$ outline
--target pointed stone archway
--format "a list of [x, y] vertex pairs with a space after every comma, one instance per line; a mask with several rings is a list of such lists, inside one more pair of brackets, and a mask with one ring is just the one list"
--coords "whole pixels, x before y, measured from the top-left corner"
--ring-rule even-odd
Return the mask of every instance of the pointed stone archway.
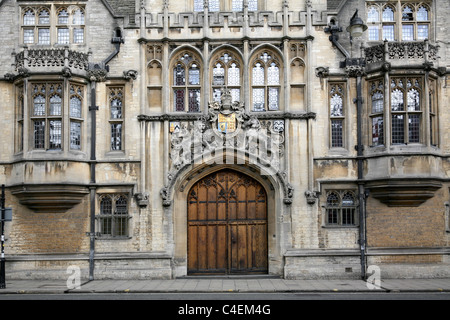
[[267, 218], [267, 196], [264, 187], [256, 180], [242, 173], [230, 169], [226, 169], [209, 174], [198, 181], [189, 189], [187, 201], [187, 256], [188, 274], [243, 274], [268, 273]]

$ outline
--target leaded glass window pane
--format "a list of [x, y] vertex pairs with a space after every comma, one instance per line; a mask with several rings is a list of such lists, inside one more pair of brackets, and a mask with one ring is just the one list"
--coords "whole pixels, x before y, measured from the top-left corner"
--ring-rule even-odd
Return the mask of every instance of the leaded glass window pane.
[[33, 122], [34, 126], [34, 148], [37, 149], [44, 149], [45, 147], [45, 121], [35, 121]]
[[368, 36], [369, 41], [378, 41], [379, 39], [379, 27], [377, 26], [369, 26], [368, 29]]
[[68, 44], [69, 42], [69, 29], [67, 28], [58, 28], [57, 32], [58, 36], [58, 43], [61, 44]]
[[264, 103], [265, 97], [265, 89], [263, 88], [254, 88], [253, 91], [253, 110], [256, 111], [265, 111], [265, 107]]
[[268, 80], [268, 84], [271, 85], [276, 85], [280, 84], [280, 75], [278, 65], [277, 67], [275, 63], [271, 63], [271, 64], [268, 69], [268, 76], [267, 74]]
[[102, 197], [102, 199], [100, 203], [100, 214], [104, 215], [105, 214], [112, 214], [112, 201], [110, 197], [108, 196], [104, 196], [106, 197]]
[[407, 25], [402, 25], [402, 40], [407, 41], [413, 41], [414, 39], [414, 26], [409, 24]]
[[331, 120], [331, 147], [343, 147], [343, 120], [338, 120], [335, 119]]
[[252, 84], [255, 85], [264, 85], [264, 69], [261, 65], [260, 63], [255, 63], [257, 64], [253, 67], [252, 74]]
[[415, 88], [408, 90], [407, 97], [407, 104], [408, 111], [419, 111], [420, 109], [420, 95], [419, 93]]
[[428, 30], [428, 25], [418, 25], [418, 40], [423, 40], [428, 39], [429, 35]]
[[39, 14], [39, 19], [38, 17], [39, 23], [40, 24], [50, 24], [50, 20], [49, 13], [47, 10], [42, 10]]
[[408, 121], [409, 141], [411, 143], [419, 143], [420, 141], [420, 115], [418, 114], [410, 114], [408, 117]]
[[192, 85], [199, 85], [200, 83], [200, 71], [196, 64], [192, 64], [192, 65], [189, 69], [188, 74], [189, 72], [189, 84]]
[[218, 12], [220, 9], [220, 4], [219, 0], [209, 0], [209, 11], [214, 12]]
[[258, 0], [248, 0], [248, 10], [251, 11], [257, 11], [258, 9]]
[[128, 213], [127, 206], [127, 198], [123, 196], [119, 196], [116, 201], [116, 213], [119, 214], [126, 214]]
[[83, 43], [84, 41], [84, 29], [82, 28], [74, 28], [73, 31], [73, 38], [74, 43]]
[[378, 22], [379, 20], [379, 13], [378, 9], [374, 6], [371, 6], [368, 11], [368, 22]]
[[70, 121], [70, 147], [71, 149], [80, 150], [81, 148], [81, 124], [82, 123]]
[[69, 18], [67, 11], [64, 9], [62, 9], [58, 14], [58, 24], [68, 24]]
[[116, 210], [113, 223], [114, 227], [114, 236], [126, 236], [128, 232], [128, 224], [128, 220], [127, 213], [128, 215], [127, 204], [127, 200], [125, 197], [121, 196], [116, 200]]
[[70, 100], [70, 116], [73, 117], [81, 118], [81, 100], [77, 97], [72, 97]]
[[411, 7], [409, 6], [405, 6], [402, 12], [402, 21], [413, 21], [413, 11]]
[[394, 26], [392, 25], [387, 25], [383, 26], [383, 40], [394, 41]]
[[233, 103], [235, 101], [240, 101], [240, 89], [232, 89], [230, 90], [231, 92], [232, 99]]
[[[112, 217], [106, 217], [104, 216], [100, 218], [100, 224], [101, 234], [104, 235], [111, 235], [112, 233]], [[103, 197], [100, 203], [100, 214], [103, 215], [112, 215], [112, 201], [109, 197], [105, 196], [106, 197]]]
[[395, 144], [401, 144], [405, 142], [404, 131], [404, 115], [394, 115], [396, 114], [392, 115], [392, 143]]
[[220, 86], [225, 84], [225, 70], [220, 63], [217, 63], [213, 70], [213, 85], [215, 85]]
[[402, 91], [399, 89], [394, 89], [391, 93], [391, 107], [392, 111], [402, 111], [404, 110], [403, 91]]
[[372, 120], [372, 145], [376, 146], [377, 145], [383, 145], [384, 143], [384, 129], [383, 127], [384, 123], [382, 115], [377, 117], [373, 117]]
[[422, 6], [420, 6], [417, 12], [417, 21], [428, 21], [428, 11], [426, 7]]
[[26, 25], [34, 25], [35, 23], [35, 15], [33, 11], [31, 10], [27, 10], [24, 15], [23, 20], [23, 24]]
[[76, 25], [84, 25], [84, 13], [79, 9], [78, 9], [74, 11], [73, 20], [73, 24]]
[[46, 28], [41, 28], [39, 29], [38, 30], [38, 38], [39, 44], [50, 44], [50, 30]]
[[231, 86], [239, 86], [240, 84], [240, 70], [235, 63], [232, 63], [229, 69], [228, 70], [228, 85]]
[[23, 33], [24, 40], [24, 44], [33, 44], [34, 42], [34, 30], [32, 29], [24, 29], [24, 35]]
[[232, 3], [232, 11], [243, 11], [243, 0], [233, 0]]
[[174, 85], [185, 85], [186, 81], [185, 76], [185, 71], [184, 67], [180, 64], [176, 64], [178, 65], [174, 68]]
[[277, 88], [269, 88], [268, 90], [269, 95], [268, 100], [268, 104], [269, 110], [279, 110], [279, 89]]
[[382, 18], [384, 22], [393, 22], [394, 20], [394, 12], [392, 8], [388, 6], [383, 10]]
[[260, 60], [261, 59], [265, 62], [263, 63], [267, 63], [271, 58], [272, 60], [272, 56], [269, 53], [265, 52], [260, 56]]
[[122, 101], [119, 99], [116, 98], [111, 101], [111, 119], [121, 119], [122, 117]]
[[340, 199], [338, 194], [334, 192], [331, 192], [327, 197], [327, 223], [330, 224], [337, 224], [338, 222], [339, 210], [338, 208], [340, 204]]
[[203, 0], [194, 0], [194, 11], [196, 12], [200, 12], [204, 10], [203, 4]]
[[213, 101], [220, 102], [221, 100], [221, 90], [219, 89], [214, 89], [213, 92]]
[[174, 89], [174, 107], [175, 111], [185, 111], [184, 98], [185, 100], [185, 89]]
[[58, 95], [53, 95], [50, 99], [50, 110], [49, 112], [51, 116], [57, 116], [61, 115], [61, 104], [62, 100], [60, 96]]
[[330, 106], [331, 110], [330, 109], [330, 114], [332, 117], [343, 116], [343, 103], [342, 96], [338, 94], [334, 94], [331, 98], [330, 102]]
[[37, 116], [44, 116], [46, 111], [46, 104], [45, 97], [41, 95], [37, 95], [34, 99], [33, 101], [34, 103], [34, 115]]
[[188, 90], [189, 98], [189, 112], [199, 112], [200, 110], [200, 97], [201, 99], [200, 93], [200, 89], [190, 89]]
[[378, 91], [372, 94], [372, 111], [373, 113], [377, 113], [382, 112], [384, 108], [383, 104], [383, 100], [384, 98], [382, 93]]
[[120, 123], [112, 123], [111, 126], [111, 150], [122, 150], [122, 124]]
[[49, 149], [61, 149], [62, 126], [62, 122], [59, 120], [52, 120], [50, 121], [49, 122]]

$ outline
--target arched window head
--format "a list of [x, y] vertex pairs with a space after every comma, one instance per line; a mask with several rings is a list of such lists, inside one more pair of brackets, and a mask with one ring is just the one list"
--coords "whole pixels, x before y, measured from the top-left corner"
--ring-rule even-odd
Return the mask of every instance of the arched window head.
[[414, 19], [413, 13], [414, 11], [413, 7], [409, 5], [406, 5], [402, 10], [402, 21], [413, 21]]
[[50, 14], [48, 9], [41, 9], [39, 13], [38, 20], [40, 25], [46, 25], [50, 24]]
[[60, 116], [61, 114], [61, 105], [62, 101], [61, 96], [60, 96], [56, 94], [50, 97], [50, 110], [49, 114], [52, 116]]
[[35, 14], [33, 10], [31, 9], [26, 9], [24, 14], [23, 17], [23, 24], [26, 25], [35, 25]]
[[251, 96], [252, 100], [252, 111], [265, 111], [270, 110], [275, 111], [280, 109], [281, 83], [281, 70], [278, 58], [269, 50], [264, 50], [257, 54], [251, 66], [251, 76], [252, 92]]
[[75, 9], [73, 12], [73, 24], [76, 25], [84, 25], [85, 21], [84, 12], [80, 9]]
[[40, 94], [36, 96], [35, 96], [33, 100], [34, 108], [34, 115], [37, 116], [44, 116], [46, 112], [46, 101], [44, 96]]
[[368, 9], [367, 14], [368, 18], [367, 22], [379, 22], [379, 10], [377, 6], [372, 6]]
[[185, 111], [192, 112], [200, 112], [201, 96], [201, 86], [202, 72], [199, 60], [195, 55], [187, 51], [179, 54], [173, 64], [172, 81], [172, 97], [173, 111], [177, 111], [181, 112]]
[[100, 214], [104, 215], [105, 214], [112, 214], [112, 200], [110, 196], [103, 196], [100, 201]]
[[241, 84], [241, 69], [240, 67], [241, 61], [235, 53], [231, 51], [222, 51], [214, 56], [212, 60], [212, 93], [214, 101], [221, 101], [222, 89], [223, 87], [227, 87], [231, 94], [232, 102], [241, 100], [240, 94], [241, 92], [240, 88]]
[[391, 6], [387, 6], [383, 9], [382, 20], [385, 22], [393, 22], [394, 20], [394, 11], [392, 7]]

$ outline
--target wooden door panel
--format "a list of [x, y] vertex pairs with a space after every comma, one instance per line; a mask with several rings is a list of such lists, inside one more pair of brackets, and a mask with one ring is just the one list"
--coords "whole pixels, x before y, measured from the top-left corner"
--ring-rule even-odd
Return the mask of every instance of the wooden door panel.
[[262, 186], [256, 181], [242, 174], [229, 170], [226, 170], [209, 175], [198, 182], [190, 189], [188, 203], [188, 273], [238, 273], [267, 272], [267, 213], [266, 194]]

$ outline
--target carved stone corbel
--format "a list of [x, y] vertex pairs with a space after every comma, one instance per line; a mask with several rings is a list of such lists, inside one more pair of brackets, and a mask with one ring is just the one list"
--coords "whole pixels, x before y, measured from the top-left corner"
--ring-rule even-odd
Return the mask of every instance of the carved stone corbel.
[[318, 196], [317, 192], [308, 190], [306, 191], [305, 192], [305, 196], [308, 204], [310, 205], [314, 205], [316, 202], [316, 198], [317, 200]]
[[323, 79], [327, 77], [328, 77], [329, 73], [329, 68], [327, 67], [317, 67], [315, 71], [316, 75], [316, 76], [320, 78], [321, 87], [323, 90]]
[[146, 207], [149, 203], [149, 194], [147, 193], [136, 193], [135, 196], [137, 203], [140, 207]]
[[139, 71], [133, 70], [123, 71], [123, 76], [125, 80], [136, 80], [138, 72]]

